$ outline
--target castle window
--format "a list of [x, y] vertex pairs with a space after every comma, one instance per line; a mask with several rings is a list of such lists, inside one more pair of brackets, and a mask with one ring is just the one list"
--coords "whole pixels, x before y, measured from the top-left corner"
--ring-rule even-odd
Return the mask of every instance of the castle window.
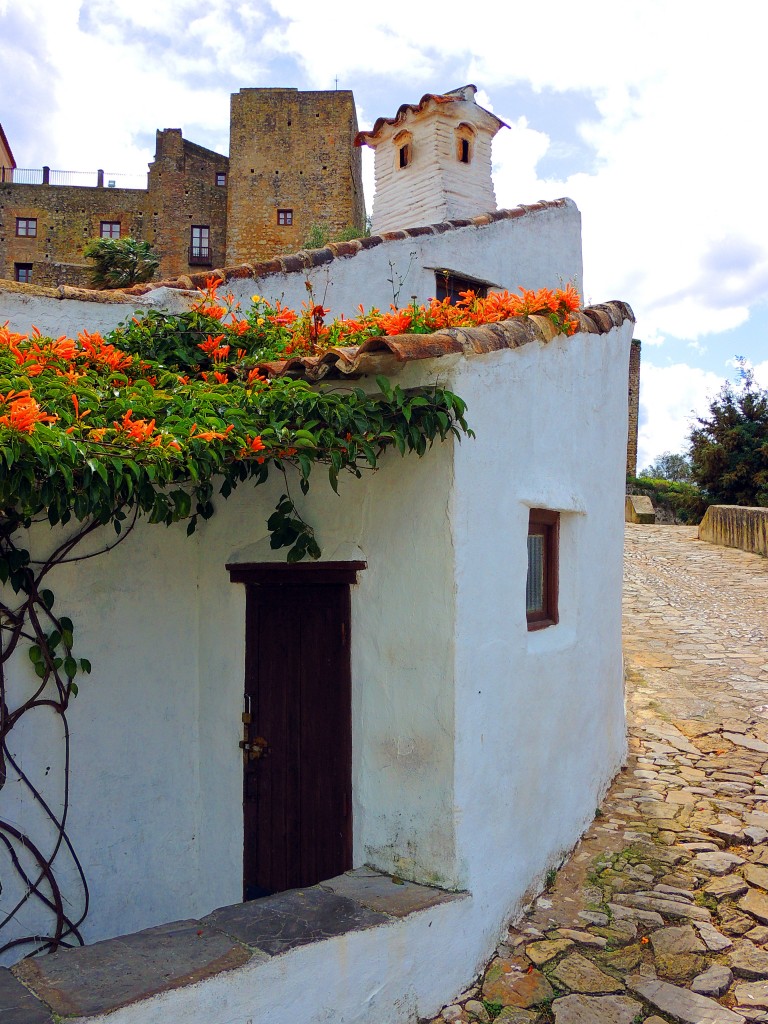
[[117, 239], [121, 238], [121, 225], [119, 221], [102, 221], [100, 224], [100, 238]]
[[277, 209], [277, 224], [281, 226], [291, 226], [293, 223], [293, 209]]
[[409, 165], [410, 159], [409, 145], [402, 145], [399, 150], [399, 166], [403, 168]]
[[189, 253], [189, 261], [190, 265], [203, 265], [208, 266], [212, 265], [212, 260], [210, 244], [210, 230], [209, 226], [201, 225], [191, 226], [191, 243]]
[[217, 186], [226, 186], [226, 172], [216, 172], [215, 182]]
[[558, 572], [559, 538], [559, 512], [543, 509], [530, 509], [527, 544], [528, 560], [526, 587], [526, 611], [528, 631], [538, 630], [558, 623]]
[[37, 237], [37, 218], [16, 218], [16, 236], [21, 237]]
[[455, 129], [456, 147], [456, 156], [458, 161], [465, 164], [469, 164], [472, 160], [475, 137], [475, 131], [472, 126], [466, 123], [462, 123]]
[[32, 269], [33, 265], [30, 263], [14, 263], [15, 279], [16, 281], [22, 283], [31, 283], [32, 275]]

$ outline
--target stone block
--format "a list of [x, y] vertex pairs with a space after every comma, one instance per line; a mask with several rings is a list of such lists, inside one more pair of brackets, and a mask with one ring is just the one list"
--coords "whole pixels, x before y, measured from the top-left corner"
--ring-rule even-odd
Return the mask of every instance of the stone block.
[[626, 495], [625, 504], [625, 522], [641, 524], [655, 524], [656, 516], [654, 508], [650, 498], [646, 495]]

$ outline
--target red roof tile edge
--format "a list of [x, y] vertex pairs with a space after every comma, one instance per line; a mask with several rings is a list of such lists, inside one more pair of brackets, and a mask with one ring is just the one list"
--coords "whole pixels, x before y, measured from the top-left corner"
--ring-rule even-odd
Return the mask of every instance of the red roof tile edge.
[[[377, 118], [371, 130], [359, 131], [354, 140], [356, 146], [362, 146], [367, 144], [367, 140], [376, 137], [384, 125], [394, 126], [404, 121], [408, 113], [418, 113], [431, 103], [441, 104], [464, 101], [461, 89], [445, 94], [424, 94], [418, 104], [401, 104], [394, 117], [389, 118], [382, 116]], [[500, 127], [510, 127], [489, 110], [481, 108], [498, 123]], [[475, 88], [473, 85], [464, 88]]]
[[481, 228], [500, 221], [516, 219], [548, 210], [563, 208], [574, 202], [566, 197], [553, 200], [542, 200], [533, 204], [521, 204], [513, 208], [491, 211], [469, 219], [460, 219], [388, 232], [349, 241], [331, 243], [320, 249], [300, 250], [296, 253], [273, 257], [267, 261], [214, 269], [177, 278], [137, 285], [130, 288], [100, 291], [61, 285], [54, 288], [4, 281], [0, 281], [0, 288], [4, 291], [16, 290], [26, 294], [34, 293], [52, 295], [56, 297], [97, 302], [127, 302], [132, 297], [143, 295], [162, 288], [191, 291], [204, 286], [212, 275], [225, 281], [241, 279], [261, 280], [272, 275], [302, 272], [330, 263], [335, 259], [354, 257], [360, 252], [388, 242], [441, 234], [465, 228]]
[[[472, 355], [517, 348], [534, 341], [547, 342], [559, 336], [549, 320], [542, 316], [532, 316], [469, 328], [453, 328], [429, 334], [405, 334], [372, 338], [357, 347], [334, 348], [313, 357], [297, 357], [260, 364], [260, 371], [267, 377], [285, 376], [316, 382], [323, 379], [348, 378], [384, 372], [396, 374], [399, 364], [457, 354]], [[585, 308], [574, 314], [579, 323], [578, 333], [604, 334], [628, 321], [635, 323], [634, 313], [628, 304], [619, 299]]]

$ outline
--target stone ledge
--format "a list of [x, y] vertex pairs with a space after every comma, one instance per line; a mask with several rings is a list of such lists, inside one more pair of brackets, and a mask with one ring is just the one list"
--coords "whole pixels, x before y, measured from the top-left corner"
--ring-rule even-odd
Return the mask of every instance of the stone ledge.
[[699, 527], [699, 539], [710, 543], [733, 547], [768, 557], [768, 508], [735, 506], [731, 505], [713, 505], [708, 508]]
[[399, 880], [367, 868], [360, 868], [314, 886], [218, 909], [200, 920], [179, 921], [80, 947], [21, 961], [9, 971], [0, 969], [0, 1008], [2, 1024], [53, 1024], [51, 1013], [82, 1018], [101, 1015], [170, 990], [190, 985], [245, 966], [255, 968], [296, 947], [391, 924], [409, 915], [444, 903], [468, 898], [468, 893], [454, 893]]

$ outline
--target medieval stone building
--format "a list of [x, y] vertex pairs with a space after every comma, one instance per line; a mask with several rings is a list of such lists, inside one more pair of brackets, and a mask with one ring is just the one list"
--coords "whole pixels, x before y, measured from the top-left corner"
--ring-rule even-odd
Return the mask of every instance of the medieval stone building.
[[22, 282], [53, 285], [87, 283], [90, 269], [82, 250], [92, 238], [132, 237], [150, 242], [160, 257], [159, 276], [166, 278], [234, 263], [247, 262], [299, 249], [315, 224], [334, 234], [346, 228], [363, 228], [365, 216], [359, 152], [352, 144], [358, 128], [352, 91], [301, 92], [291, 88], [273, 89], [243, 89], [231, 99], [229, 158], [184, 139], [179, 128], [159, 131], [146, 189], [117, 187], [101, 170], [89, 184], [56, 183], [56, 173], [46, 167], [34, 174], [17, 170], [8, 145], [0, 149], [0, 277]]

